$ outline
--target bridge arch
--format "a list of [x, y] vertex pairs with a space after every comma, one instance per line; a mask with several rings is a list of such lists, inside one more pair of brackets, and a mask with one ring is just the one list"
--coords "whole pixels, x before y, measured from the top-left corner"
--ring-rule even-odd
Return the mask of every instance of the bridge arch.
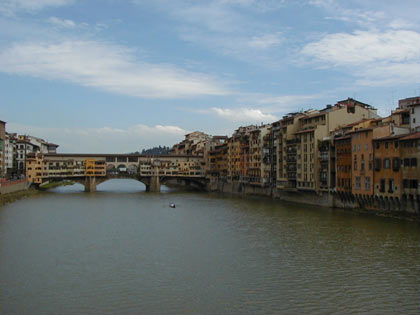
[[203, 179], [188, 178], [169, 176], [164, 176], [160, 177], [160, 183], [162, 184], [166, 183], [170, 181], [176, 181], [177, 184], [182, 184], [185, 186], [196, 188], [200, 190], [205, 190], [206, 188], [207, 182]]

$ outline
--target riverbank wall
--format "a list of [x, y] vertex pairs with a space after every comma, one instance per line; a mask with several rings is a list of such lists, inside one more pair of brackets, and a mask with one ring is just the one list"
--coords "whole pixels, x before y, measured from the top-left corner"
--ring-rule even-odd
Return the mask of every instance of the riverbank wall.
[[0, 206], [22, 199], [40, 192], [34, 188], [30, 188], [30, 183], [25, 179], [20, 180], [6, 182], [2, 182], [0, 188]]
[[290, 202], [307, 204], [310, 205], [317, 205], [327, 207], [334, 207], [334, 201], [331, 195], [326, 193], [324, 194], [317, 194], [313, 192], [292, 191], [280, 190], [274, 187], [265, 187], [237, 182], [215, 181], [217, 182], [210, 182], [207, 189], [210, 191], [234, 194], [263, 196]]
[[207, 187], [208, 191], [242, 195], [249, 195], [262, 196], [289, 202], [325, 207], [334, 208], [347, 209], [358, 212], [371, 213], [377, 215], [395, 217], [405, 217], [420, 221], [420, 204], [419, 200], [409, 200], [399, 201], [374, 197], [369, 198], [360, 196], [344, 195], [333, 192], [318, 192], [306, 190], [288, 189], [278, 189], [274, 187], [255, 185], [233, 181], [229, 182], [221, 180], [211, 180]]
[[30, 184], [27, 180], [28, 179], [19, 179], [21, 180], [16, 180], [1, 182], [0, 185], [0, 195], [4, 195], [6, 194], [13, 193], [26, 190], [29, 188]]

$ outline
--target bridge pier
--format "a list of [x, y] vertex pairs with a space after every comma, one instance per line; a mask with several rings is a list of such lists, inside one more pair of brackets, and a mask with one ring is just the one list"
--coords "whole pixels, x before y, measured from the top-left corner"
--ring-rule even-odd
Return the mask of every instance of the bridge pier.
[[147, 187], [146, 185], [146, 191], [153, 192], [160, 192], [160, 181], [159, 176], [152, 176], [150, 179], [150, 183]]
[[95, 192], [96, 190], [96, 177], [92, 176], [89, 176], [85, 177], [85, 185], [84, 183], [85, 188], [85, 192]]

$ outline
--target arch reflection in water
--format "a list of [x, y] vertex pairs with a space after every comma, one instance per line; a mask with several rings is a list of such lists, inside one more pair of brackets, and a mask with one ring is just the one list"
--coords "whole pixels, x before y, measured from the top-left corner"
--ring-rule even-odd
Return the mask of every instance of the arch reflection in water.
[[[97, 192], [133, 193], [146, 191], [146, 186], [141, 182], [136, 180], [130, 179], [112, 179], [97, 185]], [[54, 188], [49, 190], [50, 192], [61, 193], [73, 193], [84, 192], [84, 186], [79, 183], [74, 183], [76, 184], [66, 186], [62, 186]], [[171, 192], [177, 190], [177, 189], [169, 187], [165, 185], [161, 185], [161, 192]]]

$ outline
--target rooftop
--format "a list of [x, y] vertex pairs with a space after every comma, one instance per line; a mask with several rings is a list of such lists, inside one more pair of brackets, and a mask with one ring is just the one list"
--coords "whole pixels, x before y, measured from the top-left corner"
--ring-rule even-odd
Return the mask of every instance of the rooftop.
[[303, 133], [312, 132], [316, 129], [312, 128], [310, 129], [308, 129], [296, 132], [295, 134], [299, 134]]
[[400, 140], [405, 140], [420, 139], [420, 132], [416, 132], [416, 133], [411, 134], [407, 136], [401, 138]]
[[394, 135], [386, 136], [378, 138], [373, 139], [373, 141], [378, 141], [393, 140], [397, 139], [402, 138], [407, 135], [403, 134], [401, 135]]
[[360, 132], [371, 131], [374, 129], [372, 128], [359, 128], [361, 129], [357, 129], [353, 131], [349, 132], [349, 134], [359, 133]]

